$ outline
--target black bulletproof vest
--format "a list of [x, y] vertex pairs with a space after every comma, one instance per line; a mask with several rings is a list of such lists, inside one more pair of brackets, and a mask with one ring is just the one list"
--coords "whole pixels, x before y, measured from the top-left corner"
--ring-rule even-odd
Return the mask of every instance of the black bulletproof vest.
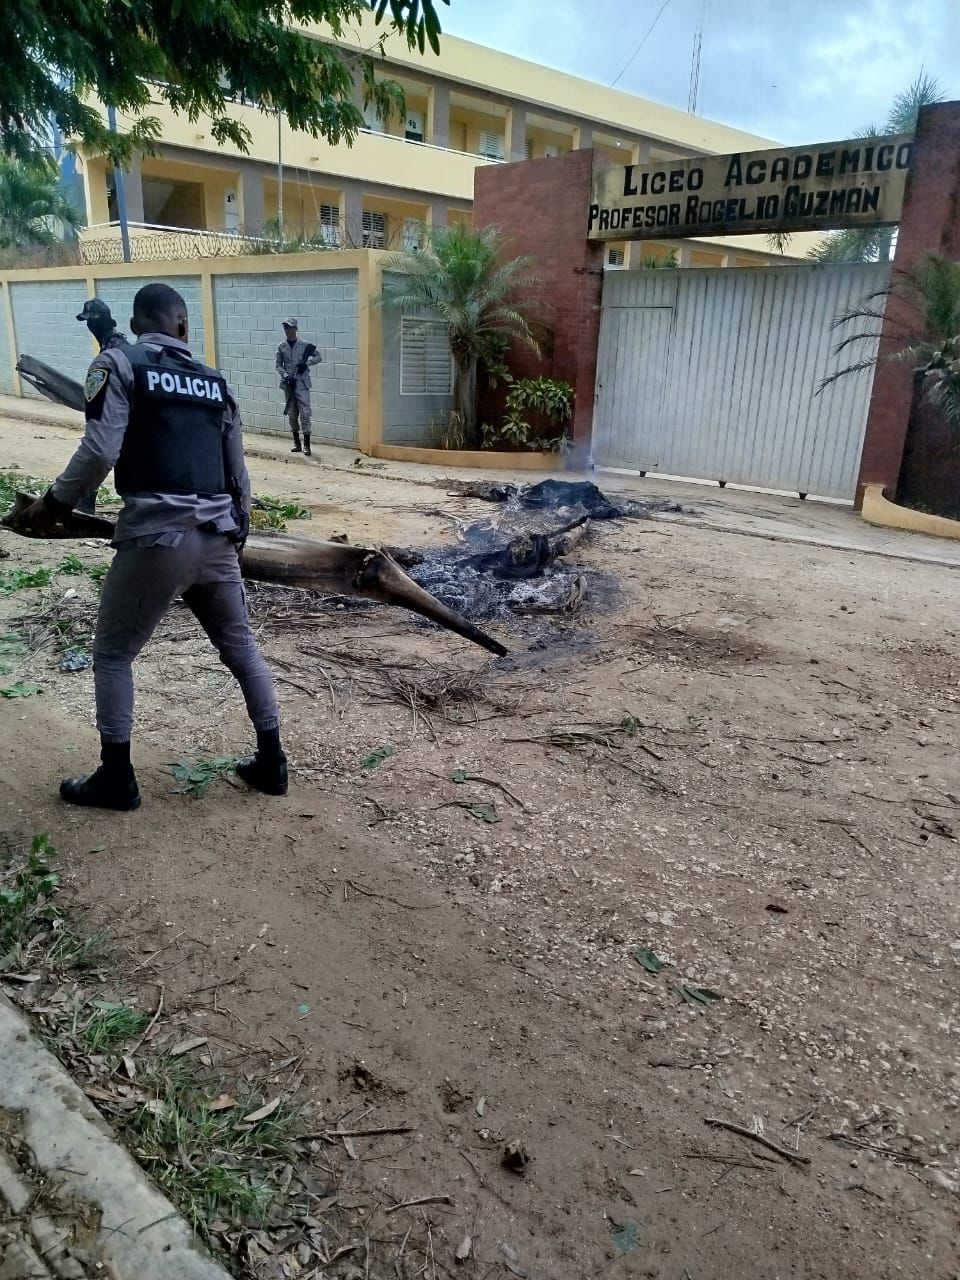
[[176, 349], [135, 344], [122, 349], [132, 365], [134, 378], [129, 421], [115, 469], [115, 486], [120, 495], [137, 492], [214, 494], [228, 492], [223, 461], [222, 442], [224, 412], [227, 406], [227, 388], [222, 376]]

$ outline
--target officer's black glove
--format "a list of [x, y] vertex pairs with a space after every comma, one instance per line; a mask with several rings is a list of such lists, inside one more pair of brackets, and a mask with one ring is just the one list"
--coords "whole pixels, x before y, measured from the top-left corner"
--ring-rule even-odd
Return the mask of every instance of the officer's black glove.
[[250, 517], [248, 513], [239, 508], [235, 501], [231, 506], [231, 514], [237, 527], [226, 536], [236, 546], [238, 557], [242, 557], [242, 552], [250, 531]]
[[296, 367], [296, 373], [298, 376], [306, 373], [308, 368], [307, 361], [301, 361]]

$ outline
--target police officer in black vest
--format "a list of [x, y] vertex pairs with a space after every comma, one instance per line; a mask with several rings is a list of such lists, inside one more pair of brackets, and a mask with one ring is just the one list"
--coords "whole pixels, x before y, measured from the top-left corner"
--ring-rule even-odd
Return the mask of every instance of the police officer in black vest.
[[74, 457], [44, 496], [23, 512], [16, 526], [43, 536], [114, 468], [116, 489], [124, 501], [114, 533], [115, 558], [104, 580], [93, 648], [97, 722], [101, 740], [101, 766], [89, 776], [64, 780], [59, 793], [69, 803], [121, 810], [137, 809], [142, 801], [130, 757], [133, 716], [132, 664], [177, 596], [181, 595], [240, 684], [257, 737], [257, 753], [237, 765], [239, 777], [262, 792], [277, 796], [287, 792], [287, 769], [279, 735], [279, 710], [272, 678], [250, 629], [238, 557], [249, 526], [250, 486], [243, 454], [240, 417], [234, 397], [219, 373], [194, 359], [187, 345], [188, 323], [184, 299], [167, 285], [147, 284], [135, 297], [131, 325], [137, 343], [103, 350], [92, 362], [85, 382], [86, 430]]

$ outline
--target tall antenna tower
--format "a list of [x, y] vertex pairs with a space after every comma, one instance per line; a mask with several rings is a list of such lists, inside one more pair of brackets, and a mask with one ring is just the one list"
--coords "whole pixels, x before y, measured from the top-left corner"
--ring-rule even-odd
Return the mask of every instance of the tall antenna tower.
[[706, 0], [699, 0], [697, 22], [693, 44], [688, 99], [688, 113], [696, 115], [698, 108], [700, 71], [702, 44], [706, 5]]

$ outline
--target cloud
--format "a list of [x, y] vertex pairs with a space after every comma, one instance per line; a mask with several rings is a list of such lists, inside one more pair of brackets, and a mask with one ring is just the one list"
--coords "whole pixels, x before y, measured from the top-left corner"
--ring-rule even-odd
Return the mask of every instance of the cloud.
[[[908, 85], [921, 68], [940, 79], [948, 97], [960, 97], [960, 4], [955, 0], [735, 0], [708, 0], [705, 6], [700, 76], [700, 114], [771, 138], [795, 144], [848, 137], [864, 124], [885, 119], [894, 94]], [[452, 0], [445, 24], [450, 32], [608, 85], [639, 43], [659, 5], [623, 6], [620, 0], [561, 0], [548, 6], [541, 0]], [[687, 104], [694, 33], [700, 0], [672, 0], [617, 87], [683, 109]]]

